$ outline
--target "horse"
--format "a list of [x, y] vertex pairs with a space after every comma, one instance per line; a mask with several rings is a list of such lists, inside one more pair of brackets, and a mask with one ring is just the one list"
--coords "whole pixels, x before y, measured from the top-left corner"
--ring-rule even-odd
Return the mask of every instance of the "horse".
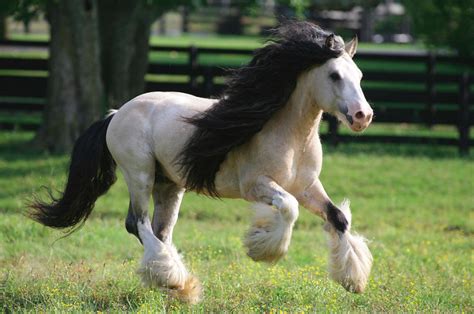
[[[184, 193], [190, 191], [217, 198], [242, 198], [254, 204], [255, 215], [243, 241], [249, 257], [256, 261], [275, 263], [287, 253], [300, 205], [325, 220], [324, 229], [328, 235], [330, 277], [350, 292], [361, 293], [366, 287], [373, 260], [364, 237], [351, 233], [351, 213], [348, 200], [337, 207], [328, 196], [319, 178], [322, 166], [322, 148], [318, 130], [323, 111], [332, 114], [353, 131], [362, 132], [372, 122], [373, 112], [360, 87], [362, 73], [352, 59], [357, 49], [357, 37], [345, 44], [342, 38], [308, 22], [291, 22], [277, 28], [268, 43], [255, 51], [250, 63], [233, 72], [221, 97], [217, 99], [201, 98], [179, 92], [152, 92], [139, 95], [91, 126], [76, 141], [73, 148], [66, 186], [60, 197], [45, 201], [37, 200], [30, 205], [30, 216], [44, 225], [73, 231], [83, 224], [90, 214], [97, 198], [105, 193], [116, 180], [116, 166], [122, 171], [128, 188], [130, 199], [125, 225], [127, 231], [137, 237], [144, 247], [143, 259], [137, 272], [146, 286], [165, 289], [187, 302], [196, 303], [202, 298], [202, 288], [198, 279], [188, 271], [171, 239]], [[151, 195], [154, 203], [153, 218], [149, 219], [148, 210]]]

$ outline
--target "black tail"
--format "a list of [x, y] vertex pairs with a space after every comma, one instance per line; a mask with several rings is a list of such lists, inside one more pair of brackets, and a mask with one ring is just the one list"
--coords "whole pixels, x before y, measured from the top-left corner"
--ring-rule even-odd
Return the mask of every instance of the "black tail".
[[[30, 209], [29, 216], [44, 225], [55, 228], [61, 228], [74, 227], [80, 222], [84, 223], [90, 214], [98, 197], [107, 192], [110, 187], [116, 180], [115, 170], [116, 164], [109, 151], [106, 144], [106, 132], [113, 115], [112, 115], [91, 125], [79, 138], [75, 143], [71, 157], [67, 182], [64, 191], [60, 197], [56, 198], [50, 194], [51, 199], [48, 203], [37, 200], [29, 205]], [[72, 232], [78, 228], [71, 228], [70, 232]]]

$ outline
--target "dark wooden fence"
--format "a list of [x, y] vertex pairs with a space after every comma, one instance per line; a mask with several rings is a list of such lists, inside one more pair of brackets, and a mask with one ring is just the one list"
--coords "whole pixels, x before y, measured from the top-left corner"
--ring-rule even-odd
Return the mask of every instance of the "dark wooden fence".
[[[337, 121], [333, 118], [326, 117], [329, 121], [329, 132], [323, 136], [335, 144], [346, 141], [377, 141], [397, 143], [405, 142], [414, 143], [429, 143], [458, 146], [461, 153], [467, 153], [474, 142], [469, 135], [470, 127], [474, 122], [474, 110], [472, 93], [474, 85], [474, 80], [469, 71], [456, 57], [417, 52], [360, 52], [355, 59], [364, 71], [363, 87], [366, 97], [373, 106], [375, 113], [375, 122], [421, 124], [431, 126], [439, 124], [456, 126], [458, 130], [458, 137], [433, 137], [382, 135], [367, 135], [356, 137], [340, 133]], [[146, 91], [178, 91], [190, 93], [203, 97], [218, 96], [224, 86], [223, 80], [228, 70], [208, 63], [212, 56], [251, 56], [252, 50], [203, 48], [191, 47], [154, 47], [150, 50], [154, 52], [185, 55], [187, 62], [172, 64], [150, 63], [148, 73], [170, 77], [179, 77], [181, 80], [147, 80]], [[3, 58], [0, 61], [0, 89], [0, 112], [41, 112], [45, 102], [47, 78], [47, 59]], [[46, 43], [40, 42], [7, 41], [0, 42], [0, 46], [46, 47]], [[0, 128], [11, 128], [19, 123], [11, 122], [0, 123]], [[7, 70], [19, 70], [28, 71], [26, 76], [13, 74]], [[36, 128], [37, 124], [26, 123], [19, 127]], [[36, 75], [28, 75], [29, 71], [43, 71]], [[207, 57], [208, 62], [202, 62]]]

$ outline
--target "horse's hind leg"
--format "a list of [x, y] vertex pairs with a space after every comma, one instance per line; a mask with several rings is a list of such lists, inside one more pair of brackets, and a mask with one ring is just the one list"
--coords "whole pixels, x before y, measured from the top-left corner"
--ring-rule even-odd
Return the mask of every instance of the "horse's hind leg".
[[256, 261], [277, 262], [287, 251], [291, 238], [293, 226], [298, 216], [298, 202], [292, 195], [287, 192], [274, 181], [267, 176], [261, 176], [257, 180], [246, 199], [260, 202], [255, 205], [256, 214], [253, 223], [246, 236], [244, 243], [248, 250], [248, 256]]
[[175, 247], [172, 243], [172, 236], [174, 227], [177, 221], [180, 206], [183, 196], [185, 190], [177, 186], [176, 184], [157, 174], [153, 190], [154, 210], [152, 225], [155, 236], [164, 243], [178, 266], [183, 268], [183, 272], [187, 273], [184, 286], [176, 291], [177, 297], [189, 303], [195, 303], [199, 301], [201, 296], [201, 284], [197, 278], [187, 272], [181, 260], [181, 256], [177, 252]]
[[163, 176], [159, 168], [159, 164], [157, 167], [153, 192], [154, 210], [152, 224], [154, 233], [162, 242], [168, 245], [172, 245], [172, 240], [173, 230], [178, 218], [178, 215], [182, 199], [184, 195], [185, 189], [178, 186], [167, 178]]
[[[130, 211], [127, 220], [127, 229], [138, 236], [144, 247], [144, 254], [139, 272], [145, 285], [155, 287], [165, 287], [177, 289], [183, 288], [188, 275], [186, 269], [176, 260], [174, 255], [167, 246], [154, 235], [148, 213], [148, 206], [154, 183], [154, 170], [155, 166], [153, 158], [143, 156], [139, 160], [137, 159], [123, 167], [123, 163], [119, 164], [123, 170], [125, 179], [127, 183], [130, 195]], [[134, 222], [136, 228], [132, 226]]]
[[131, 201], [130, 200], [127, 216], [125, 223], [126, 230], [131, 234], [132, 234], [143, 244], [139, 236], [138, 231], [137, 222], [138, 224], [138, 215], [137, 217], [134, 210], [133, 210]]

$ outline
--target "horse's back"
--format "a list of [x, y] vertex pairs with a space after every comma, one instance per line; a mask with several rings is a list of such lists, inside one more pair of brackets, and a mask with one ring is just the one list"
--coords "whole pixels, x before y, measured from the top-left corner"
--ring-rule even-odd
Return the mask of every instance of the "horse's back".
[[138, 160], [151, 157], [159, 163], [163, 171], [175, 182], [182, 184], [175, 161], [176, 157], [193, 131], [193, 126], [185, 122], [184, 119], [203, 111], [213, 104], [214, 100], [196, 97], [188, 94], [173, 92], [152, 92], [140, 95], [123, 105], [115, 114], [109, 126], [107, 133], [107, 144], [114, 158], [121, 168], [131, 167]]

